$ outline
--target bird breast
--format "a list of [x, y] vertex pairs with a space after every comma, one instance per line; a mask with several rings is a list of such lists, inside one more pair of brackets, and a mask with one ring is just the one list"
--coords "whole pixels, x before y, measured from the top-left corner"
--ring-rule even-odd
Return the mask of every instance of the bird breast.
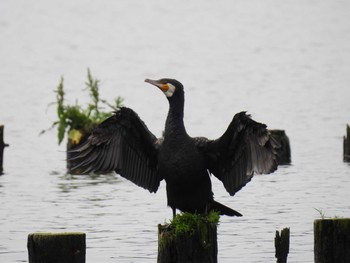
[[159, 171], [161, 176], [168, 182], [172, 182], [172, 181], [188, 183], [190, 181], [195, 180], [200, 176], [206, 171], [203, 157], [195, 146], [189, 142], [183, 142], [175, 144], [171, 144], [164, 141], [159, 157]]

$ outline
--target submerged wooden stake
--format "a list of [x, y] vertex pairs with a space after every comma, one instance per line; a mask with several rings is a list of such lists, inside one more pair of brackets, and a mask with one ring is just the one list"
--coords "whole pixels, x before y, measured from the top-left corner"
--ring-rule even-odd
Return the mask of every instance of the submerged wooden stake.
[[157, 263], [182, 263], [186, 262], [197, 263], [216, 263], [218, 250], [217, 241], [217, 225], [208, 222], [204, 222], [198, 225], [197, 230], [192, 233], [175, 233], [174, 229], [169, 225], [158, 225], [158, 256]]
[[344, 136], [343, 143], [343, 160], [347, 162], [350, 162], [350, 126], [348, 125], [347, 124], [346, 131], [346, 136]]
[[350, 263], [350, 218], [344, 218], [342, 219], [320, 219], [314, 221], [314, 255], [315, 263]]
[[27, 244], [29, 257], [29, 263], [85, 263], [86, 241], [85, 242], [86, 237], [85, 233], [81, 233], [33, 233], [28, 235], [28, 240]]
[[4, 125], [0, 125], [0, 176], [3, 172], [3, 152], [5, 147], [9, 146], [8, 144], [4, 143]]
[[281, 234], [280, 235], [278, 231], [276, 231], [275, 240], [275, 256], [277, 259], [277, 263], [285, 263], [287, 262], [287, 258], [289, 251], [290, 230], [289, 228], [284, 228], [281, 232]]

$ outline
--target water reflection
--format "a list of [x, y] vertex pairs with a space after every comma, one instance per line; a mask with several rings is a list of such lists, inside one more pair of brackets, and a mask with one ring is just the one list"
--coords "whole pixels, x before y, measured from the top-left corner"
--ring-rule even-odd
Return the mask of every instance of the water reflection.
[[57, 177], [59, 178], [58, 188], [63, 192], [67, 193], [80, 188], [90, 187], [93, 186], [107, 184], [117, 184], [121, 182], [121, 180], [118, 175], [114, 173], [109, 173], [111, 174], [101, 175], [94, 174], [84, 175], [77, 175], [65, 174], [61, 176]]

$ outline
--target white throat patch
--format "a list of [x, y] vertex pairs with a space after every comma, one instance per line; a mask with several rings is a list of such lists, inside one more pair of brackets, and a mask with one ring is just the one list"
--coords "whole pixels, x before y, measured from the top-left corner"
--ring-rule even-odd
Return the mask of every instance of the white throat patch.
[[169, 83], [167, 83], [168, 86], [168, 90], [166, 91], [164, 91], [165, 96], [168, 97], [172, 97], [176, 89], [175, 86]]

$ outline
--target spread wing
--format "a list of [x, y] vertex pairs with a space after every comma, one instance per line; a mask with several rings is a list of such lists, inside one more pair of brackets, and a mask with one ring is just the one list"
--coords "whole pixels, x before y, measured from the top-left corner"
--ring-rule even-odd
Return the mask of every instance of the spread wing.
[[156, 192], [162, 179], [158, 173], [158, 151], [160, 144], [156, 137], [150, 132], [144, 123], [134, 111], [128, 108], [123, 107], [112, 116], [105, 120], [94, 129], [85, 143], [72, 150], [73, 158], [74, 162], [79, 163], [72, 169], [80, 168], [85, 173], [95, 172], [100, 173], [110, 172], [114, 170], [122, 176], [138, 185], [152, 192]]
[[267, 174], [277, 170], [277, 151], [279, 144], [269, 133], [265, 125], [254, 121], [244, 111], [235, 115], [228, 128], [224, 134], [218, 140], [209, 140], [202, 137], [194, 138], [196, 146], [205, 154], [209, 171], [222, 181], [225, 188], [232, 196], [250, 181], [254, 173], [261, 174]]

